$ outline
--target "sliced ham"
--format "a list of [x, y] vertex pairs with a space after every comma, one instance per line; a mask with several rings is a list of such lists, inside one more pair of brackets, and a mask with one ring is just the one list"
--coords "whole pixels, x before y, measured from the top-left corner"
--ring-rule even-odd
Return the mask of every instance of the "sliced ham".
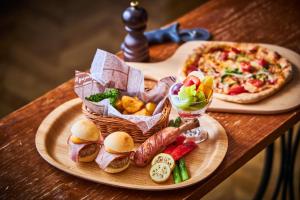
[[105, 152], [105, 148], [106, 147], [102, 146], [98, 155], [95, 161], [96, 161], [96, 162], [99, 166], [101, 169], [105, 169], [112, 161], [118, 158], [119, 158], [127, 156], [126, 154], [112, 154], [106, 151]]
[[[81, 150], [86, 146], [94, 143], [96, 142], [88, 142], [80, 144], [76, 144], [71, 141], [70, 140], [70, 136], [67, 141], [68, 145], [69, 144], [71, 160], [75, 161], [73, 162], [78, 162], [78, 159], [80, 150]], [[103, 139], [101, 136], [99, 140], [97, 143], [97, 144], [101, 145], [103, 140]]]
[[85, 146], [91, 144], [89, 143], [79, 144], [75, 144], [71, 142], [69, 142], [70, 148], [70, 152], [71, 158], [74, 162], [78, 162], [78, 158], [80, 150], [84, 148]]

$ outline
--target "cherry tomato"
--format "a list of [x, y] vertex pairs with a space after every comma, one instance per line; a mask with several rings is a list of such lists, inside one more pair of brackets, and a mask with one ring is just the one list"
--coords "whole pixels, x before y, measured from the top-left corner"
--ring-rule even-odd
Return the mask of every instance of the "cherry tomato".
[[201, 82], [199, 78], [195, 76], [191, 75], [189, 76], [184, 80], [183, 85], [186, 86], [196, 85], [196, 89], [197, 89]]
[[241, 63], [242, 69], [242, 71], [245, 72], [252, 72], [253, 71], [253, 67], [251, 66], [249, 62], [243, 62]]
[[231, 87], [228, 92], [229, 95], [236, 95], [242, 93], [244, 93], [249, 92], [242, 86], [238, 85], [235, 85], [231, 86]]
[[264, 82], [258, 79], [252, 79], [248, 81], [250, 83], [256, 87], [258, 88], [262, 86], [263, 84], [264, 86]]

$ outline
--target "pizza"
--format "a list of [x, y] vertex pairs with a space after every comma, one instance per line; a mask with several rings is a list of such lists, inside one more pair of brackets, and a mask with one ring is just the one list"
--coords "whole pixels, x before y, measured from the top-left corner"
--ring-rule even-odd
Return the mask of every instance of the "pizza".
[[276, 52], [256, 44], [240, 43], [206, 43], [194, 50], [192, 54], [188, 56], [184, 66], [180, 71], [180, 78], [185, 78], [191, 71], [200, 71], [206, 75], [214, 77], [214, 97], [223, 100], [238, 103], [252, 103], [257, 102], [275, 93], [292, 78], [292, 64], [286, 59]]

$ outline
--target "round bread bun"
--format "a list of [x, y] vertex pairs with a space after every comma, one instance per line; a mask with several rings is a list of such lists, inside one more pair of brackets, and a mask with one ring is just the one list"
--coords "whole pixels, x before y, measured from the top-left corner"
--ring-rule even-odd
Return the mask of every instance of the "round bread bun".
[[134, 142], [132, 138], [128, 133], [120, 131], [116, 132], [114, 132], [110, 134], [105, 138], [104, 143], [105, 150], [110, 153], [124, 153], [132, 151], [134, 147]]
[[100, 137], [100, 132], [94, 123], [87, 119], [81, 119], [73, 124], [71, 128], [71, 131], [72, 135], [80, 139], [88, 141], [98, 141]]
[[104, 170], [105, 172], [110, 173], [117, 173], [123, 171], [129, 167], [130, 163], [129, 161], [124, 167], [120, 168], [116, 168], [106, 167]]
[[87, 156], [81, 157], [79, 155], [78, 160], [80, 162], [91, 162], [95, 160], [98, 155], [100, 148], [99, 146], [96, 151], [92, 154]]

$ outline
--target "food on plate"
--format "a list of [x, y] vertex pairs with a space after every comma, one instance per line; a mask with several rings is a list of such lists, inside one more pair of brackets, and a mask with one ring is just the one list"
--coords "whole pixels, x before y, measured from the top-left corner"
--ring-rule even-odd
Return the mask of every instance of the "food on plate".
[[178, 160], [193, 150], [197, 147], [197, 144], [193, 141], [188, 141], [184, 143], [179, 145], [175, 148], [174, 149], [170, 154], [176, 162]]
[[163, 148], [165, 148], [176, 140], [177, 136], [181, 134], [181, 133], [194, 128], [199, 127], [199, 122], [196, 118], [192, 120], [187, 122], [188, 123], [182, 124], [179, 128], [173, 127], [167, 127], [156, 133], [150, 137], [143, 143], [139, 146], [135, 152], [134, 157], [134, 161], [136, 165], [136, 166], [143, 167], [149, 163], [155, 155], [159, 153], [165, 149]]
[[178, 136], [177, 137], [175, 141], [176, 142], [174, 142], [168, 146], [166, 148], [163, 152], [163, 153], [170, 154], [173, 152], [176, 147], [182, 144], [183, 144], [186, 139], [186, 137], [182, 134]]
[[174, 169], [173, 172], [173, 179], [175, 184], [182, 182], [181, 174], [180, 173], [180, 169], [178, 165], [179, 164], [176, 164]]
[[99, 102], [105, 99], [109, 99], [111, 105], [113, 106], [120, 112], [127, 115], [131, 115], [152, 116], [153, 113], [156, 107], [156, 103], [150, 102], [146, 103], [146, 104], [137, 97], [132, 97], [125, 95], [121, 96], [121, 94], [118, 89], [113, 88], [109, 89], [102, 93], [94, 94], [88, 97], [85, 98], [88, 100], [94, 102]]
[[120, 94], [119, 90], [114, 88], [110, 88], [112, 89], [107, 89], [105, 92], [101, 93], [94, 94], [88, 97], [86, 97], [86, 101], [87, 100], [94, 102], [99, 102], [105, 99], [109, 99], [111, 105], [115, 106], [116, 103]]
[[132, 138], [129, 134], [125, 132], [119, 131], [120, 132], [116, 132], [112, 133], [105, 138], [104, 143], [96, 159], [96, 162], [99, 166], [102, 169], [106, 172], [111, 173], [117, 173], [123, 171], [129, 167], [130, 163], [130, 155], [132, 152], [134, 148], [134, 143]]
[[143, 102], [136, 97], [136, 98], [128, 96], [122, 96], [121, 100], [122, 102], [122, 107], [129, 113], [134, 113], [138, 111], [143, 107], [144, 103], [145, 102]]
[[102, 139], [100, 131], [97, 128], [95, 124], [87, 119], [81, 119], [73, 124], [70, 131], [71, 131], [71, 135], [68, 140], [71, 158], [74, 162], [92, 162], [96, 157], [97, 156], [100, 149], [100, 143]]
[[165, 182], [169, 178], [171, 174], [171, 170], [168, 164], [164, 163], [157, 163], [153, 165], [150, 170], [150, 176], [153, 181], [158, 183]]
[[122, 112], [126, 112], [128, 111], [124, 111], [124, 110], [121, 99], [118, 99], [116, 102], [115, 107], [118, 111]]
[[147, 108], [144, 108], [134, 113], [134, 115], [148, 116], [152, 116], [151, 115], [146, 109]]
[[156, 104], [152, 102], [150, 102], [145, 105], [145, 109], [148, 111], [150, 115], [152, 115], [156, 108]]
[[169, 154], [161, 153], [159, 154], [157, 154], [153, 159], [151, 163], [151, 165], [153, 165], [157, 163], [164, 163], [168, 164], [171, 170], [173, 170], [175, 166], [175, 162], [173, 158]]
[[[122, 97], [120, 101], [121, 101], [123, 112], [123, 114], [129, 114], [145, 116], [151, 116], [153, 113], [156, 107], [156, 104], [152, 102], [150, 102], [146, 103], [146, 104], [137, 97], [123, 96]], [[121, 111], [120, 109], [119, 111]]]
[[174, 119], [170, 120], [168, 126], [175, 127], [179, 127], [182, 121], [180, 117], [178, 117], [174, 120], [172, 120]]
[[177, 83], [171, 87], [170, 92], [170, 98], [173, 105], [178, 109], [185, 111], [197, 111], [203, 108], [208, 105], [211, 99], [213, 92], [213, 80], [211, 76], [202, 77], [196, 73], [192, 73], [182, 82], [184, 83]]
[[180, 173], [182, 180], [183, 181], [185, 181], [189, 179], [189, 176], [185, 162], [185, 161], [182, 157], [179, 161], [179, 165]]
[[[196, 49], [187, 59], [185, 65], [180, 72], [180, 77], [183, 79], [187, 77], [190, 72], [197, 71], [201, 71], [205, 75], [214, 77], [214, 88], [215, 92], [214, 96], [222, 100], [240, 103], [251, 103], [259, 101], [275, 93], [292, 78], [292, 64], [285, 58], [276, 52], [259, 45], [243, 43], [208, 43], [210, 44], [205, 44]], [[189, 82], [193, 82], [193, 80], [189, 80]]]

